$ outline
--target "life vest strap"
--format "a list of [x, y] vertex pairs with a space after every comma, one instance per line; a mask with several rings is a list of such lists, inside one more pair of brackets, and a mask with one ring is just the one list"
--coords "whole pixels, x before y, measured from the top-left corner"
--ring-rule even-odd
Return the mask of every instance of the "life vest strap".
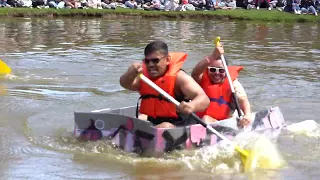
[[148, 119], [146, 119], [155, 125], [161, 124], [163, 122], [168, 122], [172, 124], [181, 123], [183, 122], [181, 121], [184, 121], [179, 115], [178, 118], [166, 117], [158, 117], [154, 118], [152, 117], [148, 117]]
[[155, 98], [160, 100], [164, 100], [168, 102], [170, 102], [170, 101], [163, 97], [161, 94], [157, 95], [149, 94], [145, 94], [147, 95], [141, 95], [139, 99], [140, 101], [140, 99], [144, 99]]
[[219, 104], [219, 105], [223, 105], [223, 104], [227, 105], [230, 109], [233, 109], [233, 107], [231, 103], [225, 101], [221, 95], [219, 99], [215, 98], [210, 98], [209, 96], [209, 98], [211, 102], [215, 102]]

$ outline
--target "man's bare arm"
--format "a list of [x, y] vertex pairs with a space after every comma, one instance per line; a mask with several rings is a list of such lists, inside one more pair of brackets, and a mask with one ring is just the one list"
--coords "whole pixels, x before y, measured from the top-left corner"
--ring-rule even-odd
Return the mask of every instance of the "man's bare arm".
[[200, 83], [203, 75], [203, 73], [206, 69], [208, 66], [210, 61], [206, 58], [205, 59], [201, 61], [196, 65], [191, 74], [191, 77], [198, 83]]
[[190, 105], [191, 104], [192, 104], [194, 108], [193, 112], [200, 112], [205, 110], [209, 105], [210, 101], [208, 97], [198, 83], [191, 77], [184, 72], [183, 71], [179, 71], [177, 75], [177, 77], [176, 82], [178, 87], [180, 87], [180, 91], [189, 99], [191, 99]]
[[127, 72], [123, 74], [120, 78], [120, 85], [125, 88], [129, 90], [136, 91], [138, 91], [140, 87], [140, 78], [137, 77], [138, 73], [142, 71], [140, 63], [134, 63], [133, 65], [128, 68]]

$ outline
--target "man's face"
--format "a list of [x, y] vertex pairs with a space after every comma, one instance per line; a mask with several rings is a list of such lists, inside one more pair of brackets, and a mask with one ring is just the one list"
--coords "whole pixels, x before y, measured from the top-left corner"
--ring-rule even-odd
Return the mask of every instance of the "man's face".
[[218, 84], [223, 82], [226, 76], [225, 70], [223, 66], [222, 60], [220, 59], [218, 60], [212, 61], [208, 67], [208, 72], [210, 79], [213, 84]]
[[143, 60], [146, 65], [148, 74], [151, 79], [155, 79], [160, 77], [164, 75], [166, 73], [167, 67], [169, 63], [171, 58], [169, 55], [165, 54], [160, 51], [156, 51], [152, 53], [147, 55], [144, 60]]

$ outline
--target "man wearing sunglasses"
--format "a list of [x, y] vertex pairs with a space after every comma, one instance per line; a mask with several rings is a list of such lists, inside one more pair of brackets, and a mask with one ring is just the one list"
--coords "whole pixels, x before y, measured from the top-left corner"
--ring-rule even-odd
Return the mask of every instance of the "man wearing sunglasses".
[[[208, 108], [204, 111], [196, 113], [206, 122], [209, 123], [219, 120], [223, 120], [231, 117], [234, 112], [235, 104], [232, 100], [232, 93], [221, 58], [219, 57], [224, 53], [223, 46], [217, 46], [211, 55], [207, 57], [196, 65], [192, 72], [192, 76], [200, 85], [204, 90], [210, 99], [210, 104]], [[235, 91], [235, 95], [238, 100], [240, 107], [244, 114], [244, 117], [240, 120], [239, 124], [241, 127], [246, 126], [251, 122], [251, 110], [249, 101], [243, 87], [237, 79], [239, 72], [244, 68], [241, 66], [228, 66], [229, 71]]]
[[[195, 122], [183, 115], [187, 115], [193, 112], [203, 111], [208, 107], [210, 102], [209, 99], [203, 90], [195, 80], [183, 71], [181, 69], [188, 55], [184, 53], [169, 53], [166, 43], [159, 41], [154, 41], [146, 46], [144, 52], [145, 57], [142, 62], [134, 63], [128, 68], [127, 72], [121, 76], [120, 81], [121, 86], [127, 89], [135, 91], [139, 91], [141, 102], [139, 112], [141, 113], [139, 119], [147, 120], [153, 123], [157, 128], [172, 128], [176, 126], [183, 126], [193, 124]], [[141, 72], [148, 78], [174, 98], [181, 102], [178, 108], [172, 103], [162, 96], [137, 76]], [[191, 99], [187, 103], [184, 99]]]

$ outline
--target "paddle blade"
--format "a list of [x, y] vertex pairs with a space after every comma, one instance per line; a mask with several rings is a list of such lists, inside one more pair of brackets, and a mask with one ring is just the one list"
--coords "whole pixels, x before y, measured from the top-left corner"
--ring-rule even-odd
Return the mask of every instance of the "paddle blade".
[[247, 157], [248, 155], [248, 150], [245, 150], [243, 149], [238, 146], [235, 147], [235, 148], [243, 157]]
[[244, 157], [242, 157], [244, 168], [244, 172], [249, 172], [255, 169], [275, 169], [283, 167], [285, 164], [284, 160], [282, 158], [279, 153], [277, 149], [270, 140], [262, 136], [255, 141], [252, 147], [248, 152], [248, 156], [244, 159]]
[[11, 68], [5, 63], [0, 59], [0, 75], [4, 75], [12, 73], [11, 72]]
[[247, 150], [245, 150], [239, 147], [240, 146], [235, 146], [235, 149], [240, 153], [240, 157], [242, 164], [246, 164], [247, 160], [247, 156], [248, 157], [250, 152]]
[[[251, 151], [247, 150], [245, 150], [245, 151], [247, 155], [245, 155], [241, 153], [240, 154], [240, 159], [243, 165], [244, 165], [244, 169], [247, 169], [245, 167], [247, 160], [247, 159], [249, 155], [250, 153], [251, 155]], [[249, 171], [244, 171], [247, 172]]]
[[220, 46], [220, 37], [216, 37], [216, 39], [214, 41], [214, 45], [219, 46]]

